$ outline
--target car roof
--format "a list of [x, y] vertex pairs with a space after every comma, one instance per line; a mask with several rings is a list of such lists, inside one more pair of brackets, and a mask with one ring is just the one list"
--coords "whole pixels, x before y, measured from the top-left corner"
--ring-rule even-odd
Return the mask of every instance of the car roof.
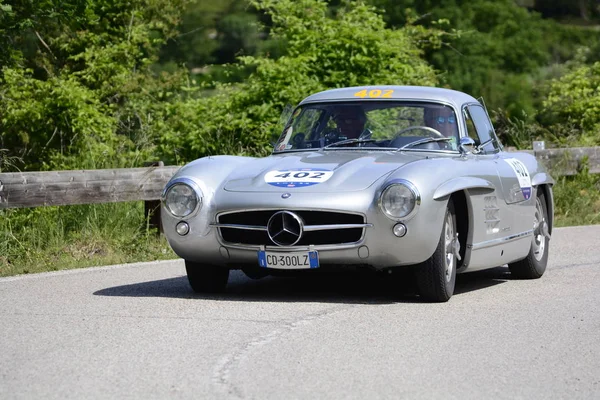
[[[370, 86], [362, 86], [341, 88], [328, 90], [317, 93], [310, 96], [301, 101], [300, 105], [317, 102], [358, 101], [377, 101], [404, 100], [431, 101], [448, 103], [459, 109], [464, 103], [479, 103], [475, 98], [465, 93], [459, 91], [437, 87], [415, 86], [379, 85], [372, 85]], [[355, 96], [363, 90], [366, 90], [363, 96]], [[377, 90], [381, 92], [375, 92], [376, 98], [369, 94]]]

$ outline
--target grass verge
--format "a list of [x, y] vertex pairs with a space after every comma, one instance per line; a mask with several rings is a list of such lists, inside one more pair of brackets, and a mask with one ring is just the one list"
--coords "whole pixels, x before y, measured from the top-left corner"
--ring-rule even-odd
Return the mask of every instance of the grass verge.
[[556, 183], [553, 189], [555, 206], [555, 226], [566, 226], [600, 224], [600, 174], [590, 174], [586, 164], [576, 176], [564, 176], [556, 179]]
[[4, 276], [124, 263], [177, 258], [164, 237], [158, 236], [156, 230], [148, 228], [144, 215], [143, 202], [87, 205], [0, 210], [0, 276]]

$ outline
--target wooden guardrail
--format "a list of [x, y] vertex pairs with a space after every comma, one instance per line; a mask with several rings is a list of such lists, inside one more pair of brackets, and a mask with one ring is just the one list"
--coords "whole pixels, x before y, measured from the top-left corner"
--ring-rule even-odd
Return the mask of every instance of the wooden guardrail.
[[[94, 170], [0, 173], [0, 209], [45, 206], [104, 203], [111, 202], [138, 201], [155, 202], [147, 204], [147, 208], [155, 208], [165, 185], [179, 167], [175, 166], [163, 166], [161, 162], [157, 165], [143, 168]], [[567, 175], [574, 175], [581, 169], [583, 161], [586, 158], [590, 173], [600, 173], [600, 147], [585, 148], [551, 149], [530, 151], [548, 167], [554, 176]]]
[[520, 152], [526, 152], [535, 155], [551, 172], [552, 176], [569, 176], [577, 174], [582, 168], [585, 159], [590, 173], [600, 173], [600, 147], [580, 147], [578, 148], [562, 148], [558, 149], [530, 150], [520, 150]]
[[146, 200], [158, 200], [165, 185], [179, 167], [173, 166], [158, 166], [153, 167], [122, 169], [50, 171], [44, 172], [26, 172], [0, 173], [0, 209], [45, 206], [73, 205]]
[[46, 206], [54, 206], [134, 201], [145, 201], [145, 214], [149, 221], [149, 225], [153, 227], [160, 227], [160, 213], [155, 211], [159, 210], [161, 192], [168, 181], [180, 167], [174, 166], [163, 166], [161, 161], [154, 166], [140, 168], [93, 170], [77, 170], [33, 172], [0, 173], [0, 209]]

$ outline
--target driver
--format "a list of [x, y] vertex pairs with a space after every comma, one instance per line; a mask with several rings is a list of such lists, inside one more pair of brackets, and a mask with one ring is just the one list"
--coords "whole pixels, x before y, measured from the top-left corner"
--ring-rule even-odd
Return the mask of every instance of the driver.
[[365, 125], [367, 121], [366, 115], [361, 106], [352, 105], [350, 106], [343, 106], [335, 110], [332, 118], [336, 125], [340, 138], [344, 137], [347, 139], [357, 139], [368, 134], [368, 130], [365, 130]]
[[455, 114], [452, 108], [445, 106], [443, 107], [427, 107], [424, 111], [424, 119], [425, 125], [435, 129], [446, 137], [458, 137], [458, 128]]

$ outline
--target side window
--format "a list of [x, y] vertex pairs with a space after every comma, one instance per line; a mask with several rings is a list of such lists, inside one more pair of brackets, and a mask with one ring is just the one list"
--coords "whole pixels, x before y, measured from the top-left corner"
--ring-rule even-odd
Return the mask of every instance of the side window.
[[476, 130], [474, 123], [468, 111], [465, 109], [463, 113], [464, 113], [464, 115], [467, 127], [467, 132], [469, 137], [474, 140], [477, 146], [480, 142], [479, 137]]
[[322, 111], [317, 109], [309, 109], [304, 110], [296, 119], [293, 124], [295, 133], [302, 133], [308, 138], [318, 122], [321, 115]]
[[[491, 123], [485, 110], [480, 105], [469, 105], [465, 111], [465, 118], [467, 125], [468, 136], [474, 139], [477, 145], [486, 142], [495, 137], [495, 134]], [[493, 141], [485, 145], [483, 149], [485, 153], [491, 153], [497, 150], [497, 143]]]

